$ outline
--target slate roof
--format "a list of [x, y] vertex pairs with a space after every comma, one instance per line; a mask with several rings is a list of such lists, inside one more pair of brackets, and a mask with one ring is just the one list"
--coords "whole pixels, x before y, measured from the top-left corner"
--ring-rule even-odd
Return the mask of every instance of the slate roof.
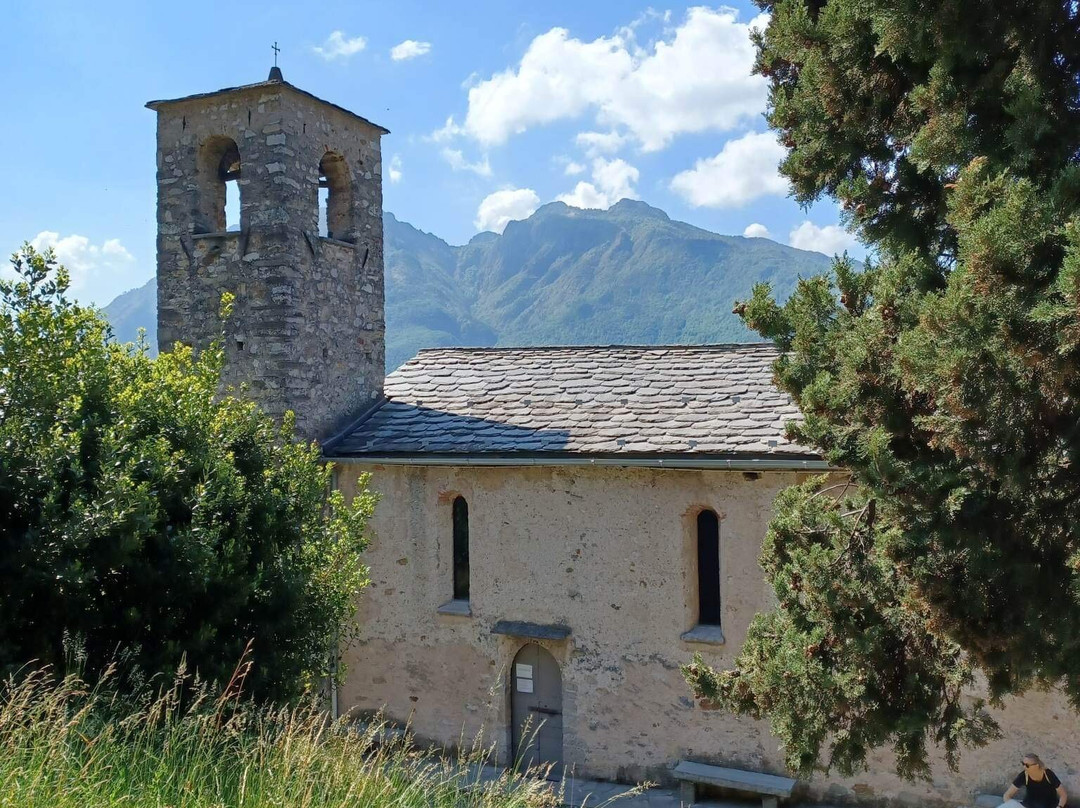
[[325, 457], [455, 454], [686, 455], [770, 458], [817, 458], [813, 452], [784, 439], [784, 422], [800, 417], [795, 404], [772, 383], [772, 364], [778, 352], [769, 344], [691, 346], [589, 346], [521, 348], [441, 348], [424, 350], [385, 378], [384, 397], [347, 430], [324, 445]]

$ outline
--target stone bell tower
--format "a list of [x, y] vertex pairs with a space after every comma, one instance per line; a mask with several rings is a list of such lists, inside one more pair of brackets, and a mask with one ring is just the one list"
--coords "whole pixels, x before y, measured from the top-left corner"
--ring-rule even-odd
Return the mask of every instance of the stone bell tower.
[[[380, 137], [389, 131], [286, 82], [276, 66], [265, 82], [146, 104], [157, 113], [157, 221], [158, 343], [162, 353], [179, 341], [200, 349], [224, 332], [227, 384], [247, 383], [250, 396], [275, 417], [293, 409], [302, 438], [324, 438], [379, 397], [383, 388], [385, 344], [382, 201]], [[235, 180], [240, 194], [239, 224], [225, 219], [226, 185]], [[226, 290], [236, 295], [232, 316], [223, 324], [219, 317], [221, 296]], [[325, 225], [320, 226], [320, 187], [327, 190]]]

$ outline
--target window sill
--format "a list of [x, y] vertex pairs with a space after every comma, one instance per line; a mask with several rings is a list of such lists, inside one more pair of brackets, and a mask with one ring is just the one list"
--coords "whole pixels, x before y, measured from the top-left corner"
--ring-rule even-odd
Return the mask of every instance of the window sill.
[[352, 242], [338, 239], [327, 236], [319, 236], [321, 241], [356, 250], [356, 244]]
[[720, 626], [712, 625], [699, 625], [684, 633], [679, 638], [685, 642], [704, 644], [709, 645], [720, 646], [725, 644], [725, 639]]
[[470, 601], [467, 600], [453, 599], [438, 607], [437, 613], [442, 615], [467, 616], [472, 616]]
[[230, 230], [228, 231], [223, 231], [203, 233], [194, 233], [191, 237], [197, 240], [209, 240], [222, 239], [234, 236], [238, 236], [242, 235], [242, 231], [238, 230]]

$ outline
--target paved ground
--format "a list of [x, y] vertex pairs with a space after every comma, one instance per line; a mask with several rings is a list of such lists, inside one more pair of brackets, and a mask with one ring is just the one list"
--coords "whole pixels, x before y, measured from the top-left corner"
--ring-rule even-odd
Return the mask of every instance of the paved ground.
[[[599, 808], [604, 805], [610, 808], [688, 808], [680, 801], [678, 791], [656, 788], [637, 794], [633, 788], [623, 785], [580, 779], [569, 779], [563, 786], [564, 800], [563, 804], [569, 808]], [[693, 804], [699, 808], [752, 808], [761, 802], [734, 802], [709, 800]], [[503, 770], [488, 765], [476, 770], [479, 781], [497, 780], [503, 774]]]

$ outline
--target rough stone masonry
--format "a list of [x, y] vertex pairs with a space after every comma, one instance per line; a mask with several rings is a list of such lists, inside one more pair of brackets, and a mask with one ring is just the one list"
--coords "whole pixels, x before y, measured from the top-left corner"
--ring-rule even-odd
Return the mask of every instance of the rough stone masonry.
[[[294, 410], [300, 437], [322, 438], [378, 398], [382, 390], [385, 346], [381, 161], [380, 138], [387, 130], [286, 83], [276, 67], [266, 82], [146, 104], [157, 113], [158, 239], [158, 335], [160, 351], [169, 351], [178, 340], [203, 350], [215, 337], [225, 337], [225, 385], [247, 384], [250, 396], [275, 417]], [[239, 230], [227, 230], [225, 215], [226, 182], [236, 180], [240, 194]], [[223, 324], [218, 314], [223, 291], [235, 294], [233, 315]], [[326, 232], [319, 233], [319, 187], [328, 189]]]

